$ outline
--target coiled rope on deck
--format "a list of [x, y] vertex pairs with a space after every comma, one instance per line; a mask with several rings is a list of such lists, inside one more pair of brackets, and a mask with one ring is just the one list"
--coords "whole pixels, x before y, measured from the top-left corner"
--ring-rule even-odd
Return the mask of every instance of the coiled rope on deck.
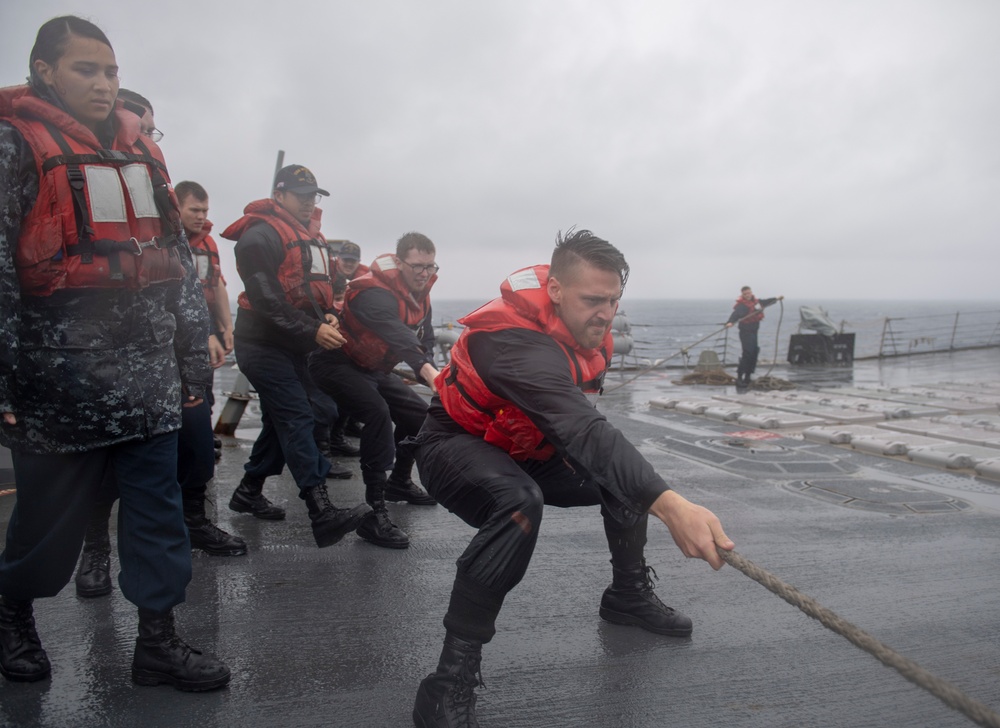
[[884, 664], [895, 669], [908, 680], [929, 692], [950, 707], [960, 712], [978, 725], [988, 728], [1000, 728], [1000, 715], [987, 706], [969, 697], [952, 684], [939, 678], [878, 640], [809, 597], [734, 551], [718, 548], [718, 553], [726, 562], [786, 601], [873, 656]]

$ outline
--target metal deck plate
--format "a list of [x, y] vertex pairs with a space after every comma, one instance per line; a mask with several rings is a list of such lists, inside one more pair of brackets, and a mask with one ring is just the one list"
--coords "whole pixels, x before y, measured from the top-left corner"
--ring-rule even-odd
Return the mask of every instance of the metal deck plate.
[[879, 480], [851, 479], [836, 480], [809, 480], [781, 485], [785, 490], [850, 508], [899, 515], [955, 513], [970, 508], [971, 504], [963, 500], [917, 487], [897, 484]]

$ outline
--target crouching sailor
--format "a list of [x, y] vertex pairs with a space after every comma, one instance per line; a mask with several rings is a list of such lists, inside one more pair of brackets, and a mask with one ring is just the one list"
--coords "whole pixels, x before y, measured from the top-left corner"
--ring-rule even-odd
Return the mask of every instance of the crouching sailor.
[[734, 548], [715, 515], [675, 493], [615, 427], [588, 400], [588, 393], [599, 393], [612, 352], [611, 325], [630, 269], [621, 253], [609, 243], [583, 230], [559, 238], [550, 266], [529, 267], [510, 275], [501, 287], [501, 296], [460, 320], [466, 327], [451, 353], [451, 362], [436, 378], [437, 392], [417, 439], [416, 463], [432, 497], [479, 531], [460, 558], [444, 622], [447, 633], [437, 670], [421, 682], [412, 715], [419, 727], [478, 726], [475, 709], [482, 646], [494, 636], [496, 619], [506, 596], [523, 578], [538, 538], [544, 505], [567, 507], [600, 505], [612, 563], [612, 582], [602, 595], [599, 614], [612, 623], [637, 626], [658, 634], [683, 637], [692, 633], [692, 620], [661, 602], [652, 589], [651, 570], [643, 558], [649, 512], [664, 522], [684, 555], [706, 559], [716, 570], [724, 564], [715, 547]]

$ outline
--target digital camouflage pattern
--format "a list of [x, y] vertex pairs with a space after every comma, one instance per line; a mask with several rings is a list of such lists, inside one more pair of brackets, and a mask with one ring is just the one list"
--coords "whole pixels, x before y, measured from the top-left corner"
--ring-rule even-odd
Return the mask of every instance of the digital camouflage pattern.
[[50, 297], [21, 297], [13, 261], [22, 221], [38, 194], [38, 177], [32, 153], [16, 130], [0, 121], [0, 412], [14, 412], [17, 425], [0, 424], [0, 445], [32, 453], [65, 453], [86, 451], [126, 441], [144, 439], [181, 428], [182, 381], [187, 394], [202, 398], [212, 383], [207, 352], [209, 316], [187, 242], [177, 246], [185, 271], [184, 280], [153, 285], [138, 291], [110, 289], [58, 291]]

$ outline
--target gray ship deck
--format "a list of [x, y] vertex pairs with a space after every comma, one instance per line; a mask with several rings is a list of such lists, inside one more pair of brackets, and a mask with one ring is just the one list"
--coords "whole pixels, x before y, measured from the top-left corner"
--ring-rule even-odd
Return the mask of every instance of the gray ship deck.
[[[441, 507], [391, 506], [393, 517], [413, 538], [409, 551], [382, 550], [351, 536], [332, 548], [316, 549], [290, 475], [270, 480], [265, 493], [289, 508], [286, 522], [266, 523], [230, 512], [225, 505], [250, 449], [252, 431], [227, 440], [211, 492], [219, 524], [247, 539], [251, 551], [245, 558], [216, 558], [197, 553], [187, 603], [177, 610], [181, 634], [226, 659], [234, 674], [230, 688], [199, 695], [131, 685], [128, 674], [137, 617], [117, 588], [109, 598], [78, 600], [71, 584], [57, 597], [35, 603], [39, 630], [54, 667], [51, 679], [35, 684], [0, 683], [0, 724], [14, 726], [408, 726], [416, 683], [436, 665], [454, 562], [473, 532]], [[603, 398], [601, 407], [682, 494], [718, 513], [741, 553], [974, 698], [1000, 711], [1000, 611], [997, 607], [1000, 546], [1000, 478], [976, 473], [973, 460], [912, 460], [901, 450], [876, 455], [874, 446], [811, 438], [793, 417], [830, 413], [828, 401], [809, 414], [792, 407], [789, 420], [759, 419], [766, 427], [749, 427], [737, 418], [770, 410], [757, 401], [734, 420], [681, 411], [668, 402], [706, 400], [741, 409], [726, 387], [677, 387], [678, 372], [651, 373]], [[962, 727], [972, 722], [728, 566], [718, 573], [679, 554], [664, 527], [651, 523], [648, 561], [659, 572], [658, 595], [694, 619], [693, 637], [675, 640], [601, 622], [597, 603], [611, 576], [600, 518], [593, 509], [547, 510], [537, 551], [524, 582], [508, 597], [494, 641], [485, 647], [478, 714], [484, 728], [503, 726], [715, 727], [886, 726]], [[855, 363], [854, 369], [774, 370], [773, 375], [800, 381], [802, 393], [874, 386], [935, 390], [916, 397], [931, 411], [963, 383], [985, 400], [997, 391], [1000, 349]], [[336, 502], [360, 502], [361, 480], [330, 481]], [[876, 418], [828, 425], [833, 429], [909, 422]], [[15, 498], [0, 496], [0, 522], [5, 524]], [[612, 373], [609, 385], [633, 375]]]

